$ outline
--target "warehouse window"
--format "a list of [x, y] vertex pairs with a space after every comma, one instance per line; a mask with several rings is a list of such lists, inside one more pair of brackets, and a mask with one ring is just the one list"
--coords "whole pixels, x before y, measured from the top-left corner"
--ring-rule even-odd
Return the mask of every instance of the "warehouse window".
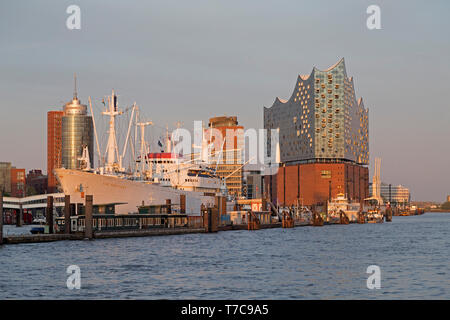
[[[321, 178], [327, 179], [331, 179], [331, 171], [329, 170], [322, 170], [321, 173]], [[322, 149], [323, 151], [323, 148]]]

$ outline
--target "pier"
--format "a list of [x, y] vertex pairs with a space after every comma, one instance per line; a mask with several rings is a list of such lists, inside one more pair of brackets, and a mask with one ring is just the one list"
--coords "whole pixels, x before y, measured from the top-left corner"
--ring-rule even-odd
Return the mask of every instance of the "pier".
[[[119, 215], [113, 214], [94, 214], [93, 195], [85, 195], [85, 205], [79, 215], [74, 215], [70, 201], [70, 196], [65, 196], [63, 216], [53, 218], [54, 199], [51, 194], [47, 198], [46, 219], [47, 225], [41, 229], [47, 229], [45, 233], [39, 234], [3, 236], [3, 199], [0, 195], [0, 244], [34, 243], [71, 240], [86, 240], [116, 238], [173, 235], [204, 233], [212, 233], [221, 231], [244, 230], [251, 231], [274, 228], [292, 228], [306, 226], [320, 226], [336, 224], [367, 223], [365, 214], [359, 212], [357, 221], [350, 222], [344, 212], [340, 212], [340, 217], [336, 223], [327, 222], [313, 206], [312, 218], [308, 220], [294, 218], [293, 213], [285, 210], [282, 214], [277, 213], [277, 221], [273, 220], [273, 206], [271, 211], [263, 211], [243, 210], [239, 205], [235, 208], [240, 210], [227, 212], [224, 197], [217, 197], [215, 206], [210, 208], [201, 207], [199, 216], [188, 216], [185, 212], [185, 198], [180, 196], [180, 213], [173, 209], [174, 204], [169, 200], [165, 200], [165, 204], [150, 206], [140, 206], [138, 214]], [[385, 217], [387, 222], [392, 220], [392, 210], [387, 210]], [[268, 204], [263, 198], [263, 203]], [[265, 210], [262, 206], [260, 209]]]

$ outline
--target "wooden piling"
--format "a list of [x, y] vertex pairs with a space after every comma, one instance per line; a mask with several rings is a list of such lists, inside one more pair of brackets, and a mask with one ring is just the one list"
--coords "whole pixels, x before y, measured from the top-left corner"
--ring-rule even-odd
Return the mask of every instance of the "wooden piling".
[[70, 199], [70, 195], [65, 195], [65, 204], [64, 211], [65, 225], [64, 232], [65, 234], [69, 234], [70, 232], [70, 224], [71, 208]]
[[294, 220], [291, 215], [291, 214], [286, 211], [283, 211], [282, 222], [282, 228], [293, 228], [294, 226]]
[[46, 223], [48, 227], [49, 231], [49, 234], [53, 234], [54, 232], [53, 227], [54, 223], [53, 218], [53, 196], [47, 196], [47, 200], [46, 219]]
[[248, 224], [247, 229], [250, 230], [259, 230], [260, 228], [260, 221], [256, 215], [251, 211], [249, 211], [247, 212], [248, 216], [247, 223]]
[[218, 209], [216, 208], [206, 208], [202, 211], [203, 221], [203, 225], [206, 233], [217, 232], [218, 230], [218, 217], [219, 219], [218, 213]]
[[171, 203], [171, 199], [166, 199], [166, 201], [167, 213], [170, 214], [172, 213]]
[[222, 200], [221, 204], [222, 208], [222, 215], [227, 215], [227, 201], [226, 197], [221, 197], [221, 202]]
[[358, 222], [359, 224], [363, 224], [366, 223], [366, 218], [363, 212], [361, 211], [359, 211], [358, 214]]
[[92, 217], [93, 207], [93, 196], [91, 195], [86, 195], [85, 200], [85, 238], [90, 239], [94, 238], [93, 237], [93, 221]]
[[23, 223], [23, 210], [22, 203], [19, 203], [19, 209], [20, 210], [16, 211], [16, 227], [22, 227]]
[[3, 244], [3, 193], [4, 192], [0, 191], [0, 245]]
[[385, 211], [384, 215], [386, 223], [387, 222], [391, 222], [392, 220], [392, 209], [390, 205], [389, 204]]
[[320, 214], [318, 214], [315, 210], [313, 213], [313, 224], [311, 225], [316, 226], [322, 226], [324, 225], [324, 221]]
[[262, 211], [267, 211], [267, 199], [268, 198], [264, 197], [262, 199]]
[[180, 197], [180, 213], [182, 214], [186, 213], [186, 196], [185, 194], [181, 194]]

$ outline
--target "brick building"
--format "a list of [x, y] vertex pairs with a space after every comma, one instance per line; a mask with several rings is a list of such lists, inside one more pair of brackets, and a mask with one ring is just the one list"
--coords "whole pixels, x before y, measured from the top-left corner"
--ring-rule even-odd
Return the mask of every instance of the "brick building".
[[43, 194], [47, 193], [47, 185], [48, 179], [46, 175], [43, 175], [42, 170], [34, 169], [28, 172], [26, 179], [26, 184], [28, 189], [31, 193], [38, 194]]
[[25, 169], [20, 169], [12, 166], [11, 171], [11, 196], [14, 197], [22, 197], [26, 196], [26, 182]]
[[61, 111], [49, 111], [47, 114], [47, 181], [48, 193], [57, 192], [57, 181], [55, 176], [53, 172], [53, 169], [62, 167], [62, 118], [65, 112]]
[[[242, 195], [243, 179], [243, 171], [242, 167], [243, 163], [244, 137], [244, 127], [239, 125], [236, 116], [229, 117], [225, 116], [210, 118], [208, 127], [210, 128], [205, 129], [205, 137], [208, 144], [214, 143], [214, 134], [211, 130], [211, 128], [216, 129], [222, 134], [222, 141], [215, 143], [215, 148], [211, 149], [212, 154], [217, 156], [217, 160], [212, 162], [211, 165], [215, 166], [217, 161], [217, 174], [222, 178], [226, 178], [226, 183], [229, 193], [239, 197]], [[220, 152], [220, 148], [223, 148], [222, 152]]]

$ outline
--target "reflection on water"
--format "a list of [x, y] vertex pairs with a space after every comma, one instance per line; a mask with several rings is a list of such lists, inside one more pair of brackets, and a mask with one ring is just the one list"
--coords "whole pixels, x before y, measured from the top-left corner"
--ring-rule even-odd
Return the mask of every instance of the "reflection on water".
[[[450, 213], [428, 213], [422, 216], [402, 217], [393, 217], [393, 223], [318, 227], [305, 227], [290, 229], [272, 229], [253, 231], [233, 231], [210, 234], [196, 234], [172, 236], [112, 239], [88, 241], [66, 241], [47, 243], [0, 246], [0, 299], [38, 299], [288, 299], [450, 299], [450, 284], [448, 280]], [[66, 268], [74, 263], [81, 268], [81, 290], [69, 290], [66, 286]], [[379, 265], [381, 269], [381, 290], [369, 290], [366, 285], [368, 265]], [[12, 233], [15, 227], [7, 226]]]

